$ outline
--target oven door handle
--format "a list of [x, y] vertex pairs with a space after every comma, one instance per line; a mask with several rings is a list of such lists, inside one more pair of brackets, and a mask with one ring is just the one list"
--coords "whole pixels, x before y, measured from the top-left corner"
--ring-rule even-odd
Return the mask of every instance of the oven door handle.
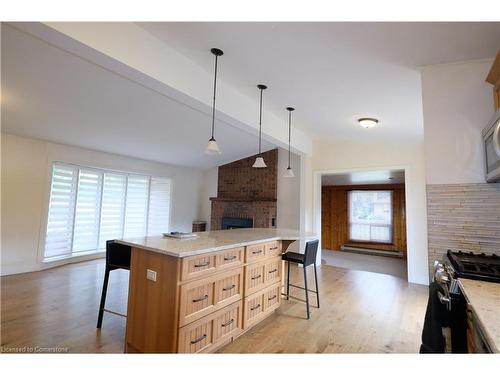
[[438, 298], [441, 303], [446, 305], [448, 310], [451, 310], [451, 299], [449, 295], [445, 295], [441, 292], [439, 291], [437, 292]]

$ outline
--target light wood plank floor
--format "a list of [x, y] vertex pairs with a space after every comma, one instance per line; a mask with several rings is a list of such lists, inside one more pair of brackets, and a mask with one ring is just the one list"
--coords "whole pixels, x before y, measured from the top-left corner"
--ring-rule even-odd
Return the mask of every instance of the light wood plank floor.
[[[311, 320], [305, 320], [305, 305], [295, 300], [285, 301], [275, 314], [219, 351], [226, 353], [413, 353], [418, 352], [427, 298], [427, 287], [409, 284], [404, 280], [388, 275], [344, 269], [323, 265], [319, 273], [321, 298], [321, 309], [312, 308]], [[4, 351], [17, 347], [52, 347], [67, 348], [70, 353], [86, 352], [95, 353], [122, 353], [124, 343], [125, 319], [111, 314], [105, 314], [102, 331], [95, 328], [104, 269], [104, 260], [69, 265], [41, 272], [1, 277], [1, 344]], [[126, 311], [128, 271], [117, 270], [112, 272], [108, 289], [108, 308], [120, 311]], [[293, 283], [302, 283], [302, 270], [292, 266], [291, 279]], [[293, 290], [293, 295], [303, 299], [303, 290]], [[308, 281], [313, 285], [312, 267], [310, 269]]]
[[349, 252], [328, 250], [322, 249], [322, 259], [324, 264], [348, 269], [380, 273], [395, 276], [407, 280], [407, 263], [405, 259], [368, 254], [361, 254]]

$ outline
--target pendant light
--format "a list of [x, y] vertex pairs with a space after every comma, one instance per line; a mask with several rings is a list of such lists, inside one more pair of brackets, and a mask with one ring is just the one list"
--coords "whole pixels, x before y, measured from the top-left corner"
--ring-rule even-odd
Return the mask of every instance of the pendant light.
[[288, 136], [289, 134], [288, 141], [288, 166], [284, 174], [283, 173], [283, 177], [287, 178], [291, 178], [295, 177], [293, 170], [292, 170], [290, 165], [291, 157], [291, 120], [292, 112], [295, 109], [291, 107], [287, 107], [288, 115]]
[[223, 55], [223, 51], [217, 48], [212, 48], [211, 51], [212, 54], [215, 55], [215, 71], [214, 76], [213, 97], [212, 120], [211, 137], [208, 142], [208, 144], [204, 152], [209, 155], [216, 155], [221, 153], [221, 152], [214, 137], [215, 121], [216, 99], [216, 95], [217, 73], [217, 69], [218, 57]]
[[267, 87], [267, 86], [261, 84], [257, 85], [257, 86], [260, 91], [260, 101], [259, 122], [259, 151], [255, 161], [253, 165], [253, 168], [266, 168], [267, 166], [262, 156], [261, 155], [261, 150], [262, 128], [262, 100], [263, 90], [268, 88]]

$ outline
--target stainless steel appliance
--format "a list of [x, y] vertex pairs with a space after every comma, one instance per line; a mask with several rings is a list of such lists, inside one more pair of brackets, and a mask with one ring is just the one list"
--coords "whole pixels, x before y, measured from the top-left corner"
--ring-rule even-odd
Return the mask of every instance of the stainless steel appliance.
[[[500, 283], [500, 257], [494, 254], [490, 255], [459, 251], [455, 252], [448, 250], [440, 261], [435, 261], [434, 266], [433, 282], [436, 284], [436, 291], [438, 300], [446, 307], [446, 314], [444, 326], [449, 327], [451, 332], [450, 343], [451, 351], [462, 353], [467, 352], [470, 345], [467, 341], [467, 335], [470, 335], [470, 331], [473, 324], [470, 317], [467, 312], [468, 308], [466, 298], [462, 293], [458, 283], [459, 278], [475, 279], [484, 281]], [[488, 352], [489, 350], [486, 340], [482, 339], [480, 330], [474, 329], [475, 351], [481, 351]]]
[[489, 182], [496, 182], [500, 181], [500, 109], [498, 109], [490, 120], [487, 126], [482, 132], [484, 147], [485, 160], [486, 180]]

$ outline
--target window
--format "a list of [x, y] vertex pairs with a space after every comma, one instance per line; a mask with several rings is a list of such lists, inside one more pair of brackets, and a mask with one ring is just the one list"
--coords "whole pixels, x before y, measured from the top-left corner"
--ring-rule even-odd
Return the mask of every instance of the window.
[[348, 195], [349, 209], [349, 234], [350, 240], [357, 241], [363, 241], [387, 243], [392, 243], [392, 191], [349, 191]]
[[59, 163], [54, 163], [52, 170], [51, 188], [47, 222], [44, 257], [49, 260], [54, 258], [67, 257], [84, 253], [95, 252], [104, 249], [106, 240], [125, 237], [152, 236], [167, 232], [169, 227], [171, 179], [116, 172]]

